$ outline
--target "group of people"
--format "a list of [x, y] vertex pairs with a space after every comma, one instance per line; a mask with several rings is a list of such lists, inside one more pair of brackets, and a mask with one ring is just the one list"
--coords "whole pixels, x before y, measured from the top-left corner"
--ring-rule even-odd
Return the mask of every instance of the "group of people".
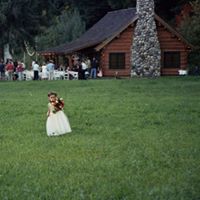
[[[78, 79], [86, 80], [87, 78], [95, 79], [98, 77], [102, 77], [102, 71], [101, 71], [98, 59], [96, 57], [92, 57], [92, 59], [89, 59], [88, 57], [73, 55], [72, 58], [71, 66], [60, 64], [62, 65], [55, 65], [54, 61], [52, 60], [47, 61], [49, 62], [43, 62], [42, 66], [36, 61], [32, 61], [31, 66], [26, 69], [24, 63], [20, 61], [13, 61], [9, 58], [5, 64], [2, 58], [0, 61], [0, 80], [26, 80], [25, 76], [27, 75], [26, 73], [30, 74], [31, 72], [31, 79], [36, 80], [52, 80], [55, 78], [54, 75], [55, 70], [60, 71], [73, 71], [77, 72], [78, 75]], [[73, 77], [69, 77], [69, 79], [73, 79]]]
[[[24, 76], [26, 68], [24, 63], [20, 61], [14, 61], [11, 59], [7, 59], [6, 63], [5, 61], [4, 63], [3, 59], [0, 59], [0, 80], [11, 80], [9, 81], [16, 80], [20, 80], [18, 81], [24, 80]], [[40, 67], [37, 61], [33, 61], [30, 68], [31, 68], [30, 71], [33, 71], [33, 80], [46, 79], [53, 80], [53, 75], [55, 67], [55, 66], [52, 60], [49, 60], [47, 64], [45, 63]], [[41, 71], [42, 73], [40, 74], [42, 74], [40, 78], [39, 74]]]
[[25, 64], [23, 62], [19, 61], [14, 61], [11, 59], [6, 59], [8, 60], [4, 63], [3, 59], [0, 59], [0, 80], [23, 80], [23, 72], [25, 69]]
[[[49, 60], [47, 63], [47, 65], [44, 61], [41, 67], [40, 67], [37, 61], [33, 61], [32, 64], [33, 76], [33, 80], [39, 80], [40, 78], [44, 80], [52, 80], [54, 79], [54, 75], [55, 65], [53, 61], [54, 60]], [[39, 72], [41, 72], [41, 77], [39, 77]]]
[[73, 63], [72, 64], [72, 71], [77, 71], [79, 75], [79, 79], [88, 79], [86, 78], [96, 79], [98, 77], [102, 77], [102, 71], [100, 69], [98, 58], [94, 57], [90, 60], [88, 57], [84, 57], [80, 58], [79, 56], [75, 55], [72, 58]]
[[[53, 60], [50, 60], [46, 63], [44, 62], [41, 67], [39, 65], [37, 61], [33, 61], [32, 64], [33, 76], [33, 80], [37, 80], [41, 78], [43, 80], [53, 80], [54, 78], [54, 72], [55, 70], [62, 71], [74, 71], [78, 73], [78, 78], [82, 80], [85, 80], [89, 78], [94, 79], [95, 79], [98, 77], [102, 77], [102, 72], [99, 68], [99, 63], [98, 61], [94, 56], [91, 61], [88, 57], [84, 57], [80, 58], [79, 56], [75, 55], [73, 55], [72, 58], [72, 65], [70, 68], [69, 66], [67, 67], [62, 64], [57, 66], [57, 65], [54, 64]], [[39, 72], [41, 72], [41, 77], [39, 77]], [[69, 79], [72, 79], [74, 77], [69, 77]]]

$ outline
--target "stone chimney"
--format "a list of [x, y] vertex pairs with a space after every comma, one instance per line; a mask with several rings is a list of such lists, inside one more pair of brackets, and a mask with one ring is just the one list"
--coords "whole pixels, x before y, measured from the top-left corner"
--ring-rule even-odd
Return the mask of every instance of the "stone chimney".
[[161, 54], [160, 46], [157, 35], [157, 31], [154, 16], [154, 0], [137, 0], [137, 14], [138, 18], [134, 32], [132, 50], [132, 74], [135, 75], [145, 77], [155, 77], [160, 76]]

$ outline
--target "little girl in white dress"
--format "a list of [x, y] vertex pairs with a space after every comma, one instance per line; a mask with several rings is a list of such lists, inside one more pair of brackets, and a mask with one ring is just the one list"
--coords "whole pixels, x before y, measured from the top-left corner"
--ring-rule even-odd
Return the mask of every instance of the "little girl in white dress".
[[63, 111], [64, 103], [63, 99], [59, 98], [58, 99], [57, 93], [53, 92], [49, 92], [51, 93], [48, 93], [49, 102], [48, 105], [47, 120], [46, 125], [47, 135], [50, 136], [56, 136], [65, 134], [71, 132], [71, 129], [68, 118], [67, 117], [64, 113]]

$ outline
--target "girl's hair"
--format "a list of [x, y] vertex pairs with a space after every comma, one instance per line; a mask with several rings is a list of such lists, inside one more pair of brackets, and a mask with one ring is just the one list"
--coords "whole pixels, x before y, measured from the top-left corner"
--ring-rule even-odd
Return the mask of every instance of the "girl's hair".
[[48, 97], [51, 97], [49, 96], [53, 95], [57, 97], [57, 93], [52, 91], [48, 93]]

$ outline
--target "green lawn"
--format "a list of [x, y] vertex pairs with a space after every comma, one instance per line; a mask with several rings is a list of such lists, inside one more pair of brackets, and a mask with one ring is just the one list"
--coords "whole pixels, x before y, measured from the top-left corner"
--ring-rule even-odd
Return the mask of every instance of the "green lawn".
[[[158, 79], [138, 79], [71, 81], [54, 81], [0, 82], [0, 200], [139, 200], [200, 200], [200, 82], [199, 77], [163, 77]], [[47, 106], [47, 93], [51, 90], [57, 91], [65, 100], [65, 111], [71, 123], [72, 133], [58, 137], [47, 137], [45, 129]]]

